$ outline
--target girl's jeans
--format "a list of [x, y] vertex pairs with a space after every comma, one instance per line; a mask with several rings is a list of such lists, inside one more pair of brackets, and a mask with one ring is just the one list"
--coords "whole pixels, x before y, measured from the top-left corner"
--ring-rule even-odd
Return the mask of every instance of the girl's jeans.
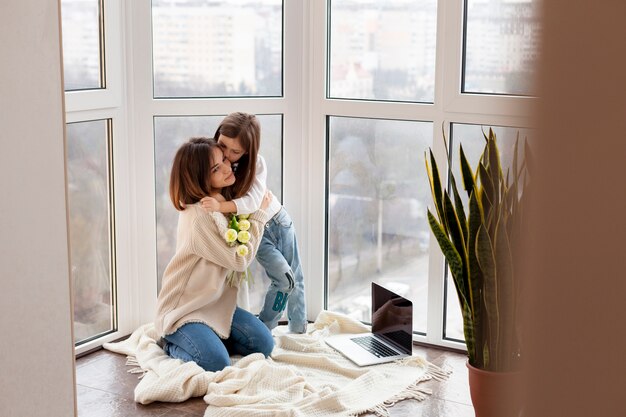
[[274, 347], [274, 343], [271, 333], [263, 323], [250, 312], [237, 307], [234, 314], [229, 339], [222, 339], [206, 324], [194, 322], [185, 324], [172, 334], [164, 336], [165, 341], [164, 350], [172, 358], [195, 362], [207, 371], [218, 371], [230, 365], [230, 354], [246, 355], [259, 352], [263, 353], [266, 357], [270, 355]]
[[263, 307], [258, 317], [270, 330], [277, 326], [279, 319], [286, 307], [287, 311], [289, 331], [296, 333], [305, 333], [307, 324], [303, 276], [300, 261], [295, 232], [292, 220], [284, 208], [279, 211], [265, 226], [265, 230], [257, 254], [256, 258], [264, 268], [271, 282], [266, 295]]

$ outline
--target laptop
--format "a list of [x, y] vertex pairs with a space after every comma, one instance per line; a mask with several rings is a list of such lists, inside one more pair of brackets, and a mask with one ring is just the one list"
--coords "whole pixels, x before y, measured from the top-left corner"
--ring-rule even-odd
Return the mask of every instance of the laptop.
[[357, 334], [341, 334], [328, 337], [326, 343], [359, 366], [365, 366], [389, 362], [412, 355], [412, 330], [413, 307], [412, 302], [389, 290], [375, 283], [372, 283], [372, 332]]

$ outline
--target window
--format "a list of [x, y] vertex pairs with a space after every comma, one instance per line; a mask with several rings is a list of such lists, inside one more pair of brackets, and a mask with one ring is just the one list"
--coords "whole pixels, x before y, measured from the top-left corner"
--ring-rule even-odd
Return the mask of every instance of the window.
[[235, 1], [237, 0], [208, 2], [193, 0], [152, 0], [154, 97], [227, 97], [282, 96], [282, 0]]
[[121, 62], [122, 52], [119, 21], [120, 0], [62, 0], [62, 34], [65, 83], [66, 157], [71, 275], [73, 285], [74, 325], [76, 352], [81, 353], [126, 334], [133, 325], [129, 313], [130, 261], [129, 235], [128, 153], [125, 145], [126, 129], [121, 78]]
[[539, 25], [537, 17], [537, 0], [517, 0], [513, 1], [499, 0], [466, 0], [466, 11], [463, 92], [526, 95], [533, 94], [532, 80], [533, 70], [537, 55], [539, 38]]
[[436, 0], [398, 1], [375, 2], [348, 0], [331, 0], [330, 4], [329, 23], [329, 97], [336, 98], [363, 99], [394, 101], [433, 102], [434, 96], [436, 24]]
[[432, 123], [427, 122], [367, 119], [330, 116], [328, 130], [329, 150], [327, 214], [328, 308], [365, 322], [371, 322], [370, 282], [375, 281], [414, 302], [414, 331], [426, 333], [429, 230], [425, 214], [429, 196], [428, 181], [423, 166], [423, 151], [432, 141]]
[[463, 335], [461, 315], [453, 286], [446, 278], [445, 261], [430, 232], [425, 216], [427, 207], [433, 203], [425, 173], [424, 153], [431, 147], [446, 178], [446, 147], [452, 146], [452, 170], [457, 170], [458, 146], [462, 142], [471, 163], [476, 164], [482, 150], [482, 129], [494, 127], [503, 153], [509, 152], [519, 131], [522, 137], [529, 134], [526, 107], [532, 95], [533, 64], [537, 53], [538, 26], [534, 1], [528, 0], [468, 0], [463, 2], [409, 1], [328, 0], [324, 7], [320, 5], [313, 26], [327, 24], [327, 39], [314, 39], [314, 49], [326, 52], [326, 76], [316, 78], [315, 88], [327, 92], [315, 108], [326, 119], [327, 155], [323, 161], [326, 166], [326, 235], [325, 244], [326, 308], [339, 311], [366, 322], [370, 320], [370, 282], [375, 281], [411, 299], [416, 307], [414, 322], [415, 339], [436, 344], [462, 348]]
[[[292, 88], [287, 92], [287, 85], [300, 85], [299, 77], [287, 77], [285, 73], [296, 74], [294, 67], [299, 46], [284, 37], [286, 15], [292, 16], [290, 21], [298, 27], [299, 4], [287, 6], [281, 0], [220, 1], [178, 0], [141, 0], [133, 10], [131, 34], [136, 41], [133, 52], [134, 130], [133, 146], [136, 150], [134, 164], [140, 173], [136, 178], [137, 220], [138, 239], [137, 267], [142, 273], [138, 279], [141, 290], [139, 315], [146, 321], [152, 320], [163, 273], [175, 250], [178, 214], [170, 201], [168, 188], [172, 159], [179, 145], [193, 136], [213, 136], [219, 123], [229, 112], [240, 111], [256, 114], [261, 124], [261, 154], [268, 164], [268, 187], [287, 207], [294, 206], [293, 190], [295, 178], [285, 175], [294, 160], [290, 158], [301, 146], [301, 135], [297, 129], [301, 126], [299, 95]], [[263, 269], [256, 263], [250, 267], [254, 281], [250, 286], [248, 304], [253, 312], [259, 312], [269, 282]], [[293, 59], [285, 60], [288, 50]]]
[[[446, 166], [446, 139], [453, 152], [452, 171], [460, 142], [475, 165], [481, 128], [495, 127], [502, 149], [512, 142], [517, 132], [530, 135], [528, 106], [533, 99], [532, 66], [537, 57], [537, 0], [471, 0], [447, 2], [434, 0], [334, 0], [307, 2], [268, 0], [138, 0], [131, 3], [118, 0], [62, 0], [69, 171], [91, 173], [68, 176], [68, 188], [96, 181], [105, 192], [88, 207], [77, 205], [83, 195], [71, 194], [71, 219], [95, 215], [110, 228], [96, 240], [109, 253], [102, 252], [99, 303], [109, 306], [99, 328], [79, 336], [85, 340], [76, 351], [116, 338], [153, 319], [161, 276], [174, 249], [176, 216], [167, 192], [171, 159], [178, 144], [192, 136], [212, 136], [221, 117], [235, 110], [258, 114], [263, 129], [261, 151], [269, 166], [269, 188], [282, 199], [296, 226], [305, 279], [309, 320], [324, 308], [340, 311], [369, 322], [369, 282], [377, 281], [415, 301], [414, 339], [446, 346], [461, 347], [462, 333], [454, 297], [447, 290], [445, 262], [425, 222], [426, 207], [431, 205], [423, 156], [431, 147], [443, 171]], [[257, 309], [268, 282], [259, 268], [250, 297], [251, 310]], [[79, 238], [73, 222], [72, 253], [94, 245], [95, 237]], [[88, 145], [91, 153], [76, 157], [73, 149]]]
[[67, 124], [67, 179], [69, 218], [71, 273], [74, 296], [74, 334], [76, 344], [112, 331], [116, 328], [115, 301], [115, 241], [112, 233], [115, 225], [111, 203], [113, 194], [113, 182], [111, 176], [111, 151], [110, 130], [111, 119], [71, 123]]
[[103, 68], [103, 44], [104, 40], [101, 34], [103, 30], [102, 23], [102, 2], [98, 0], [61, 0], [62, 10], [63, 46], [65, 91], [70, 91], [86, 89], [95, 89], [104, 87], [105, 74]]

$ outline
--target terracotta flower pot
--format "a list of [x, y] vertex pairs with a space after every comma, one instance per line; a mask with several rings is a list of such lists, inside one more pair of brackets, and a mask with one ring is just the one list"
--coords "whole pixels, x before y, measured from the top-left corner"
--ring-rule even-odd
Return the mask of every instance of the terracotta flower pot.
[[474, 367], [467, 362], [468, 370], [470, 393], [475, 412], [476, 417], [520, 417], [522, 414], [522, 393], [521, 372], [498, 372], [482, 370]]

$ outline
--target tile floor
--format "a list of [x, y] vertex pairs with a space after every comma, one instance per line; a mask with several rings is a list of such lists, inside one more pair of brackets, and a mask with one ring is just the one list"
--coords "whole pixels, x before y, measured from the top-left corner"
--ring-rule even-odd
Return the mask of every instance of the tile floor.
[[[201, 397], [191, 399], [183, 403], [153, 403], [146, 406], [133, 402], [133, 391], [138, 382], [137, 375], [128, 373], [129, 367], [125, 365], [127, 357], [104, 350], [100, 350], [80, 358], [76, 362], [78, 417], [126, 417], [130, 416], [177, 417], [203, 416], [206, 406]], [[424, 401], [407, 400], [398, 403], [389, 410], [392, 417], [474, 417], [474, 412], [470, 399], [467, 378], [466, 355], [422, 346], [414, 346], [414, 352], [436, 365], [452, 372], [448, 380], [441, 382], [432, 380], [423, 383], [423, 387], [431, 389], [433, 394]]]

